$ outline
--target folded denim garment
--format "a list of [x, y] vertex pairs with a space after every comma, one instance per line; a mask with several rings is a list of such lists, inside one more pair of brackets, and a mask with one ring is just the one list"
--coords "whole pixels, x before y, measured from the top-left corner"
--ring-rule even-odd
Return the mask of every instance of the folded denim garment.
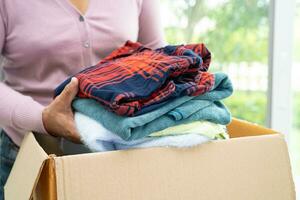
[[95, 152], [111, 151], [115, 150], [128, 149], [138, 148], [159, 147], [175, 147], [184, 148], [191, 147], [213, 140], [210, 136], [206, 136], [205, 133], [201, 134], [183, 134], [174, 136], [152, 137], [147, 137], [140, 139], [132, 141], [125, 141], [121, 138], [115, 134], [104, 128], [100, 123], [89, 117], [85, 115], [75, 111], [75, 120], [76, 126], [83, 142], [88, 148]]
[[155, 110], [148, 113], [133, 117], [126, 117], [117, 115], [111, 112], [106, 109], [96, 101], [92, 99], [82, 99], [78, 98], [73, 101], [72, 105], [75, 110], [84, 114], [94, 119], [110, 131], [116, 134], [124, 140], [129, 141], [139, 139], [149, 135], [150, 134], [174, 126], [202, 120], [209, 121], [214, 123], [226, 125], [231, 121], [231, 117], [230, 113], [221, 101], [223, 99], [231, 95], [233, 90], [231, 82], [225, 73], [216, 73], [214, 86], [212, 90], [202, 95], [196, 97], [186, 96], [178, 98], [169, 102], [163, 106]]

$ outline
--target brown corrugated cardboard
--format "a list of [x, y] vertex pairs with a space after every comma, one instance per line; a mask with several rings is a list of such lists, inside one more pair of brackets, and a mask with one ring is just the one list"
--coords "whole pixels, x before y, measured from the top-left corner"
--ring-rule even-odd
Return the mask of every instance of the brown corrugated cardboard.
[[22, 199], [29, 199], [35, 186], [39, 176], [44, 164], [44, 162], [48, 157], [47, 153], [41, 148], [37, 142], [32, 134], [28, 134], [24, 139], [16, 160], [11, 173], [7, 181], [5, 188], [5, 199], [15, 199], [13, 200]]
[[[282, 135], [274, 131], [239, 120], [234, 119], [228, 127], [229, 133], [234, 138], [224, 141], [215, 141], [192, 148], [185, 149], [167, 148], [156, 148], [133, 150], [60, 156], [56, 142], [43, 150], [40, 146], [46, 146], [32, 134], [28, 134], [22, 144], [20, 153], [5, 188], [6, 200], [28, 199], [33, 190], [33, 199], [42, 199], [77, 200], [81, 199], [122, 200], [154, 200], [158, 199], [169, 200], [182, 200], [195, 199], [214, 200], [218, 199], [231, 200], [295, 200], [295, 194], [286, 144]], [[55, 152], [57, 156], [48, 156], [45, 151], [50, 154]], [[24, 187], [20, 193], [19, 187]]]

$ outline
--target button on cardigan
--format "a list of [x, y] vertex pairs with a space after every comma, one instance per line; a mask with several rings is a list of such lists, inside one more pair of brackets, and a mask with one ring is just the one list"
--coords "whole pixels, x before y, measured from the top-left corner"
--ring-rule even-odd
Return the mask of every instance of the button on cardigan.
[[4, 57], [3, 70], [5, 79], [0, 84], [0, 124], [15, 143], [19, 145], [25, 133], [32, 130], [37, 132], [46, 133], [42, 121], [42, 109], [50, 103], [53, 96], [53, 91], [56, 86], [69, 76], [88, 66], [94, 65], [117, 48], [122, 46], [126, 40], [137, 41], [151, 48], [158, 48], [164, 46], [163, 34], [158, 13], [159, 9], [157, 0], [90, 0], [88, 9], [83, 16], [68, 0], [56, 0], [46, 1], [28, 0], [24, 1], [16, 0], [0, 0], [0, 53]]

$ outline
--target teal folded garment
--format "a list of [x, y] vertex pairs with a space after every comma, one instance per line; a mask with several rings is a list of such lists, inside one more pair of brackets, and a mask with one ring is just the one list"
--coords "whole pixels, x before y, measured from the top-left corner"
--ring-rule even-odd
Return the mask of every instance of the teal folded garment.
[[118, 135], [124, 140], [129, 141], [142, 138], [154, 132], [159, 131], [172, 126], [183, 124], [195, 121], [203, 120], [212, 121], [210, 122], [226, 125], [231, 121], [231, 117], [230, 113], [221, 101], [232, 94], [233, 90], [231, 82], [227, 75], [222, 73], [215, 73], [215, 83], [211, 90], [205, 94], [196, 97], [186, 96], [175, 99], [169, 102], [160, 108], [145, 114], [133, 117], [126, 117], [117, 115], [107, 110], [96, 101], [92, 99], [82, 99], [78, 98], [74, 100], [72, 105], [75, 110], [84, 114], [94, 119], [103, 125], [105, 128]]

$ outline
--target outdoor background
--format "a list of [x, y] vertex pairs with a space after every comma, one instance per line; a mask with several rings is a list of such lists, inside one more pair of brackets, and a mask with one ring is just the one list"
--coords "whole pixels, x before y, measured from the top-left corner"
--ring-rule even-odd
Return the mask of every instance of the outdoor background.
[[[225, 101], [233, 116], [263, 125], [266, 125], [268, 76], [269, 10], [270, 4], [268, 0], [216, 0], [212, 1], [206, 0], [183, 0], [179, 1], [169, 0], [161, 0], [161, 10], [166, 39], [168, 43], [173, 44], [196, 43], [203, 42], [212, 53], [212, 62], [210, 67], [210, 71], [222, 71], [228, 73], [233, 82], [235, 90], [234, 94]], [[290, 136], [290, 140], [289, 147], [292, 160], [294, 177], [296, 182], [298, 182], [298, 191], [300, 191], [299, 185], [300, 181], [300, 77], [300, 28], [296, 24], [300, 25], [300, 0], [298, 0], [296, 11], [294, 51], [294, 57], [292, 85], [294, 91], [292, 100], [293, 104], [293, 130]]]

